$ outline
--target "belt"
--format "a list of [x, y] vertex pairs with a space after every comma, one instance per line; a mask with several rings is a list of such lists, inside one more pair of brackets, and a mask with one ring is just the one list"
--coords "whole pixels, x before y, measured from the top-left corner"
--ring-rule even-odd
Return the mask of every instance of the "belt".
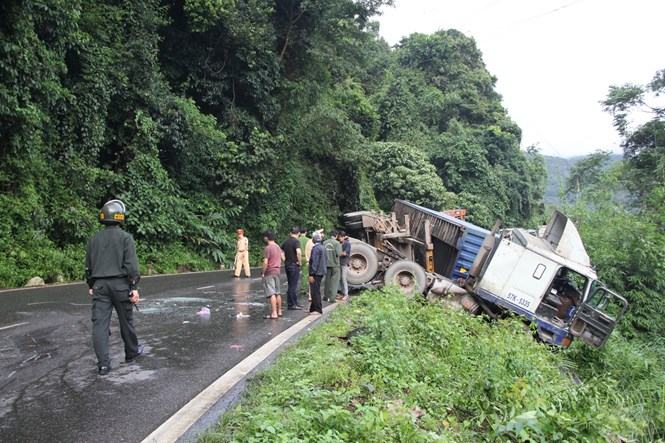
[[107, 280], [122, 279], [126, 279], [129, 277], [126, 275], [120, 275], [116, 276], [108, 276], [98, 277], [92, 276], [91, 279], [96, 281], [97, 280]]

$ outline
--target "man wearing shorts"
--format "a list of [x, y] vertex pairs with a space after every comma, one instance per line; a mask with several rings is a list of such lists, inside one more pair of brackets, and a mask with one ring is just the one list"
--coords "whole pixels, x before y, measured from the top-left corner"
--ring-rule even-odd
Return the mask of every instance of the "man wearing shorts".
[[271, 231], [266, 231], [263, 238], [266, 245], [264, 251], [264, 255], [262, 267], [262, 274], [264, 291], [266, 296], [270, 301], [271, 307], [271, 314], [263, 316], [266, 319], [278, 319], [282, 314], [282, 306], [280, 290], [281, 285], [280, 280], [280, 270], [282, 258], [282, 251], [279, 246], [275, 243], [275, 234]]

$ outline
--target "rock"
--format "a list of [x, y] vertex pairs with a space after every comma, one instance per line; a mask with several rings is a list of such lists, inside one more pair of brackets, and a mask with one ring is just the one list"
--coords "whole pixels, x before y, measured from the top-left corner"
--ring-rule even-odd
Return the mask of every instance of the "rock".
[[40, 277], [37, 276], [32, 278], [26, 283], [25, 287], [31, 287], [44, 286], [45, 284], [44, 280]]

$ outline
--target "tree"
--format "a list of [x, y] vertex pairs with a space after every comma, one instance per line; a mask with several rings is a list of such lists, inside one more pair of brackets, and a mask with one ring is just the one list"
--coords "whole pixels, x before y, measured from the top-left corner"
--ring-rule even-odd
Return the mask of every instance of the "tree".
[[[651, 82], [646, 85], [627, 84], [622, 86], [611, 86], [607, 97], [603, 102], [604, 109], [613, 116], [615, 126], [620, 135], [624, 138], [623, 142], [624, 156], [628, 163], [631, 177], [629, 184], [640, 202], [644, 203], [651, 190], [665, 183], [665, 108], [653, 103], [655, 96], [665, 93], [665, 69], [657, 72]], [[642, 124], [632, 125], [632, 118], [636, 112], [645, 112], [650, 116], [650, 120]]]
[[371, 145], [368, 150], [369, 158], [368, 170], [367, 174], [370, 179], [375, 194], [380, 207], [385, 210], [389, 210], [392, 206], [395, 199], [404, 199], [437, 210], [448, 209], [452, 204], [454, 197], [451, 193], [447, 192], [441, 180], [425, 155], [417, 149], [402, 143], [379, 142]]
[[597, 186], [601, 183], [602, 174], [609, 164], [611, 153], [607, 151], [598, 150], [579, 161], [571, 168], [566, 184], [564, 192], [569, 195], [574, 199], [578, 198], [583, 190], [591, 189]]

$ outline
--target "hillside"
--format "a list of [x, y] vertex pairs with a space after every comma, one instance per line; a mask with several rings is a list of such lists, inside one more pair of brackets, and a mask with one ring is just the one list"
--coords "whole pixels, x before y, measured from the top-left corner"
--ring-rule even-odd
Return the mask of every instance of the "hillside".
[[[553, 156], [544, 155], [543, 157], [547, 174], [547, 180], [544, 195], [544, 203], [547, 205], [558, 206], [561, 202], [561, 193], [563, 190], [571, 169], [577, 162], [584, 158], [584, 156], [575, 156], [566, 158]], [[612, 154], [610, 158], [610, 165], [622, 159], [621, 154]]]

